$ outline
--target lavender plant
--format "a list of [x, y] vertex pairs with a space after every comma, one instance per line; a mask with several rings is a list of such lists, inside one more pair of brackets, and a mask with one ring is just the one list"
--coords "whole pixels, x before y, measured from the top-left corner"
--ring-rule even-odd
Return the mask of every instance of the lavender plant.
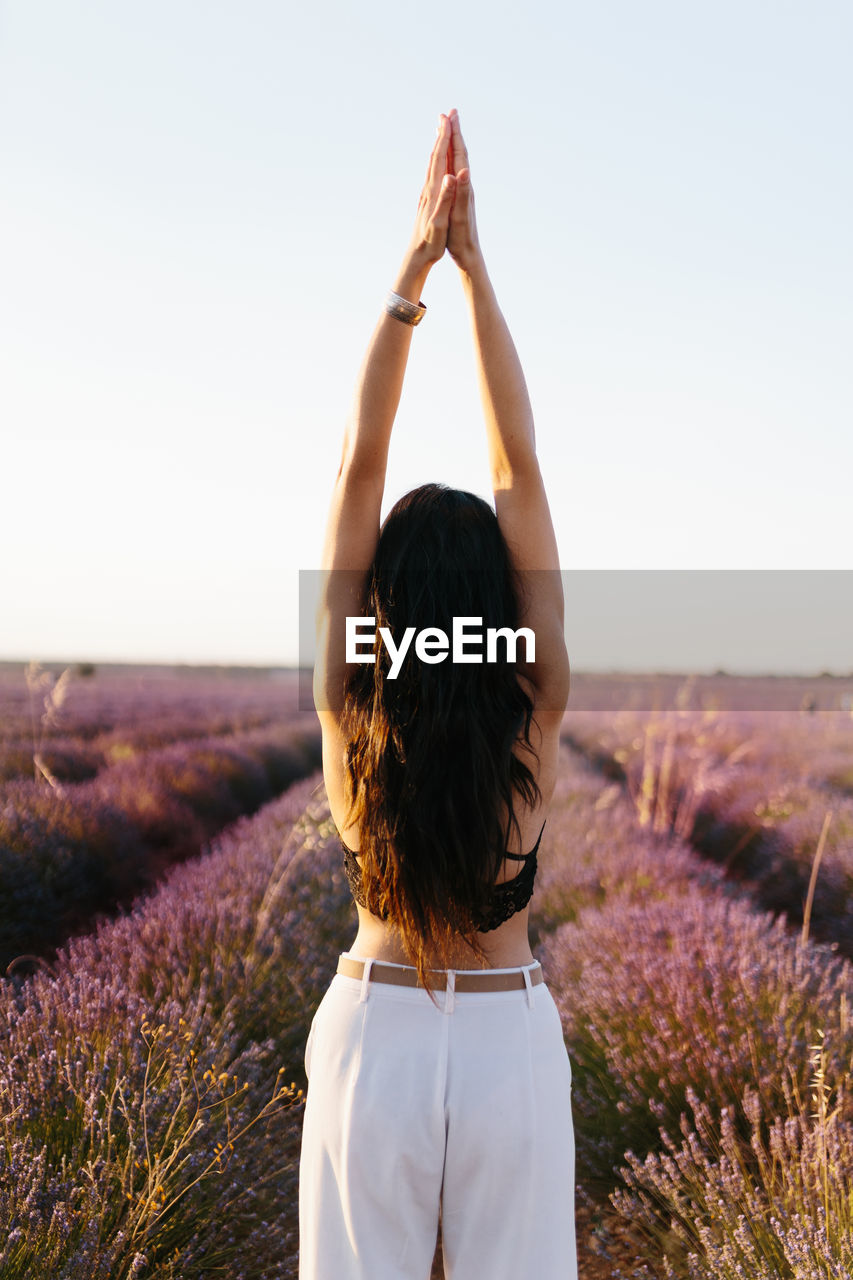
[[839, 1081], [833, 1094], [825, 1080], [824, 1043], [819, 1043], [810, 1064], [815, 1068], [810, 1112], [792, 1071], [784, 1079], [787, 1114], [770, 1118], [752, 1087], [746, 1086], [740, 1105], [749, 1122], [748, 1147], [737, 1130], [729, 1107], [717, 1117], [691, 1088], [687, 1097], [692, 1117], [682, 1116], [680, 1141], [662, 1131], [663, 1149], [641, 1160], [629, 1150], [622, 1174], [627, 1188], [615, 1191], [613, 1201], [643, 1234], [646, 1254], [656, 1266], [662, 1253], [664, 1276], [703, 1280], [742, 1280], [745, 1276], [771, 1280], [847, 1280], [853, 1267], [853, 1130], [847, 1081]]
[[762, 717], [748, 713], [672, 712], [649, 717], [630, 712], [608, 717], [598, 713], [574, 713], [566, 737], [609, 777], [624, 784], [634, 800], [640, 825], [661, 832], [672, 831], [721, 864], [729, 875], [750, 885], [758, 904], [801, 924], [816, 849], [828, 811], [832, 816], [811, 909], [810, 930], [819, 941], [837, 942], [844, 953], [853, 956], [853, 799], [844, 781], [853, 761], [853, 720], [840, 713], [767, 713]]
[[316, 778], [229, 829], [200, 861], [175, 868], [162, 888], [127, 915], [68, 945], [55, 962], [24, 981], [0, 983], [0, 1215], [5, 1243], [0, 1272], [6, 1278], [170, 1276], [295, 1276], [295, 1198], [304, 1042], [309, 1021], [327, 981], [334, 949], [343, 946], [353, 909], [341, 872], [322, 852], [329, 847], [327, 810], [310, 799]]
[[[595, 806], [616, 818], [606, 845], [575, 784], [569, 806], [559, 810], [560, 833], [576, 858], [560, 851], [548, 871], [561, 879], [567, 897], [572, 877], [586, 889], [583, 902], [566, 923], [545, 934], [538, 947], [561, 1012], [572, 1059], [579, 1181], [600, 1195], [617, 1186], [611, 1200], [638, 1237], [638, 1277], [791, 1276], [798, 1280], [847, 1274], [851, 1215], [850, 1142], [853, 1117], [848, 1085], [853, 1049], [849, 1012], [853, 991], [853, 966], [789, 930], [785, 918], [756, 913], [731, 883], [715, 883], [694, 873], [704, 865], [683, 843], [660, 836], [656, 846], [657, 870], [649, 863], [655, 833], [640, 825], [636, 808], [621, 786], [603, 787]], [[573, 830], [566, 819], [573, 810], [582, 822]], [[578, 765], [569, 763], [568, 775], [581, 782]], [[681, 1146], [669, 1137], [681, 1131]]]
[[205, 841], [240, 814], [253, 811], [319, 763], [319, 734], [285, 724], [222, 739], [197, 739], [144, 753], [113, 765], [88, 782], [57, 788], [32, 782], [10, 782], [0, 794], [0, 968], [23, 954], [43, 954], [72, 932], [86, 926], [95, 913], [110, 910], [152, 884], [170, 864], [197, 853]]
[[849, 1031], [840, 1034], [842, 1000], [853, 999], [853, 969], [843, 962], [786, 933], [783, 921], [753, 914], [745, 903], [729, 902], [693, 889], [651, 904], [618, 900], [559, 929], [545, 944], [544, 959], [554, 977], [557, 1001], [578, 1070], [574, 1095], [579, 1124], [578, 1143], [590, 1176], [604, 1186], [627, 1147], [644, 1155], [658, 1145], [660, 1127], [676, 1130], [690, 1089], [718, 1113], [727, 1106], [744, 1136], [747, 1118], [739, 1107], [744, 1082], [748, 1080], [771, 1116], [784, 1106], [782, 1064], [800, 1064], [799, 1089], [805, 1088], [803, 1047], [823, 1028], [834, 1048], [826, 1069], [835, 1087], [845, 1076], [853, 1043]]

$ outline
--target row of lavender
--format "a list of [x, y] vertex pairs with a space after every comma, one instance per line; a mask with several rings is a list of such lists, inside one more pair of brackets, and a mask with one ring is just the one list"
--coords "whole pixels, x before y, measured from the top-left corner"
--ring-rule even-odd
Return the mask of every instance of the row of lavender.
[[[640, 1236], [635, 1276], [697, 1280], [843, 1280], [853, 1269], [853, 1095], [849, 1083], [853, 1059], [853, 966], [826, 946], [805, 941], [770, 913], [758, 913], [717, 865], [701, 859], [684, 841], [641, 824], [636, 807], [623, 785], [606, 783], [577, 755], [561, 774], [537, 914], [540, 954], [560, 1008], [573, 1065], [579, 1183], [593, 1190], [609, 1191], [627, 1230]], [[625, 1273], [614, 1266], [614, 1280], [625, 1280]]]
[[113, 764], [166, 745], [195, 738], [233, 735], [295, 719], [297, 714], [298, 678], [295, 672], [276, 671], [249, 676], [202, 670], [147, 667], [100, 668], [83, 677], [80, 664], [50, 669], [34, 661], [27, 665], [0, 665], [0, 784], [18, 779], [36, 778], [59, 784], [89, 780]]
[[[300, 1111], [299, 1090], [276, 1087], [279, 1070], [299, 1085], [306, 1033], [338, 948], [348, 943], [354, 919], [324, 798], [303, 785], [226, 834], [206, 859], [180, 867], [155, 897], [60, 955], [53, 971], [1, 989], [3, 1138], [0, 1148], [0, 1224], [9, 1231], [0, 1276], [199, 1277], [222, 1271], [250, 1280], [296, 1275], [296, 1168]], [[635, 807], [620, 785], [606, 785], [579, 757], [566, 753], [545, 841], [533, 923], [537, 947], [561, 1010], [573, 1064], [579, 1184], [587, 1193], [611, 1191], [645, 1258], [644, 1276], [811, 1279], [846, 1276], [852, 1264], [853, 1210], [846, 1190], [853, 1175], [853, 1108], [848, 1083], [853, 1053], [853, 969], [827, 950], [788, 935], [782, 923], [754, 913], [717, 866], [702, 861], [683, 843], [639, 824]]]
[[[818, 940], [837, 943], [845, 955], [853, 956], [853, 718], [841, 712], [721, 712], [669, 711], [650, 716], [631, 712], [614, 713], [574, 712], [566, 721], [566, 738], [608, 776], [625, 782], [634, 798], [640, 824], [659, 830], [671, 830], [723, 866], [729, 875], [749, 886], [757, 903], [802, 926], [807, 902], [810, 932]], [[809, 889], [818, 851], [820, 858], [810, 900]]]
[[237, 1280], [295, 1276], [297, 1171], [303, 1080], [301, 1066], [307, 1027], [326, 980], [331, 956], [342, 944], [353, 905], [338, 867], [330, 865], [328, 808], [313, 797], [314, 777], [219, 836], [207, 856], [173, 869], [157, 894], [60, 952], [54, 964], [21, 983], [0, 983], [0, 1275], [5, 1280], [117, 1280], [155, 1275], [166, 1280], [227, 1274]]
[[318, 765], [319, 737], [315, 722], [297, 712], [295, 683], [215, 681], [163, 676], [150, 687], [143, 677], [69, 680], [70, 668], [58, 676], [45, 672], [30, 681], [28, 709], [23, 698], [24, 680], [2, 682], [6, 702], [0, 708], [6, 781], [0, 785], [0, 970], [15, 962], [25, 967], [74, 932], [88, 927], [93, 916], [127, 902], [156, 881], [166, 867], [199, 851], [203, 842], [239, 815], [252, 812]]

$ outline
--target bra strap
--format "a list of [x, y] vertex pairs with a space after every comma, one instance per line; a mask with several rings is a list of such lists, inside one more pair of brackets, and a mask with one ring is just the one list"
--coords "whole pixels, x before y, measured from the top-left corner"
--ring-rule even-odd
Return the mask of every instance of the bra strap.
[[506, 851], [505, 856], [508, 859], [520, 861], [526, 861], [533, 857], [538, 850], [544, 830], [545, 822], [544, 820], [540, 831], [539, 836], [532, 850], [526, 854], [513, 854]]

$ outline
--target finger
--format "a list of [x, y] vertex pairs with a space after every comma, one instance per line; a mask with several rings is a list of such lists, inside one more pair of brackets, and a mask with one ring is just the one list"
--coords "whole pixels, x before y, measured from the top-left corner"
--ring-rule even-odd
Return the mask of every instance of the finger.
[[435, 138], [427, 164], [427, 168], [424, 180], [424, 188], [428, 188], [431, 184], [435, 166], [436, 154], [440, 144], [443, 126], [442, 123], [443, 117], [440, 116]]
[[437, 196], [442, 178], [446, 171], [447, 157], [450, 141], [451, 132], [448, 118], [443, 113], [439, 120], [439, 130], [432, 152], [428, 174], [428, 182], [433, 198]]
[[458, 113], [455, 108], [450, 113], [449, 117], [451, 132], [451, 140], [454, 168], [453, 172], [458, 177], [462, 169], [469, 168], [468, 153], [461, 131]]
[[430, 217], [430, 225], [432, 229], [446, 236], [450, 221], [456, 189], [456, 179], [453, 175], [447, 174], [442, 177], [440, 189]]
[[467, 219], [470, 202], [471, 192], [470, 175], [469, 170], [463, 169], [455, 177], [455, 197], [452, 209], [452, 217], [455, 222], [463, 222]]

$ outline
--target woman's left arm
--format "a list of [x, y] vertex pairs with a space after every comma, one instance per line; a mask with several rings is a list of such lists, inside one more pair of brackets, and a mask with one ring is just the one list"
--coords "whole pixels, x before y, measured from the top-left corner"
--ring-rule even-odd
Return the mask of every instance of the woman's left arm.
[[[323, 550], [323, 585], [317, 618], [317, 656], [314, 673], [314, 696], [318, 711], [337, 717], [342, 706], [345, 669], [345, 617], [357, 613], [365, 575], [376, 553], [390, 437], [402, 390], [412, 336], [412, 326], [383, 311], [375, 329], [362, 364], [345, 433], [341, 460], [333, 489]], [[412, 303], [418, 303], [430, 269], [445, 253], [450, 213], [455, 189], [455, 176], [447, 172], [451, 133], [448, 117], [442, 114], [420, 198], [414, 232], [392, 290]]]

